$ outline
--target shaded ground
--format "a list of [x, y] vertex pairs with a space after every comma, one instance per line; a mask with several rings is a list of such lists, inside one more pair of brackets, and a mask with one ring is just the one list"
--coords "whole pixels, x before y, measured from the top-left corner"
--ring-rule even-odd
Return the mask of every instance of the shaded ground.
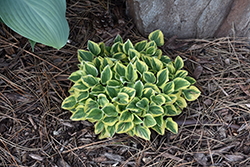
[[120, 1], [93, 0], [87, 1], [68, 0], [67, 17], [70, 27], [70, 42], [59, 51], [37, 43], [33, 54], [27, 40], [13, 32], [3, 24], [0, 27], [0, 166], [56, 166], [60, 167], [73, 166], [93, 167], [100, 166], [159, 166], [245, 166], [250, 165], [250, 144], [249, 140], [250, 106], [250, 45], [245, 39], [222, 38], [213, 40], [185, 40], [179, 41], [174, 39], [166, 40], [166, 44], [162, 48], [165, 54], [174, 59], [179, 54], [185, 61], [185, 67], [193, 77], [197, 78], [197, 86], [202, 92], [201, 97], [196, 101], [189, 103], [189, 107], [179, 116], [175, 118], [180, 125], [178, 134], [174, 135], [168, 132], [164, 136], [160, 136], [152, 131], [151, 141], [145, 141], [139, 138], [125, 135], [115, 135], [113, 139], [99, 140], [94, 133], [93, 124], [86, 121], [78, 122], [69, 121], [71, 113], [60, 108], [62, 100], [68, 96], [68, 90], [72, 85], [67, 78], [77, 67], [78, 61], [76, 55], [78, 48], [86, 49], [86, 43], [89, 39], [97, 42], [104, 41], [108, 45], [119, 32], [124, 39], [128, 38], [134, 43], [144, 39], [137, 31], [133, 23], [124, 14], [124, 3]]

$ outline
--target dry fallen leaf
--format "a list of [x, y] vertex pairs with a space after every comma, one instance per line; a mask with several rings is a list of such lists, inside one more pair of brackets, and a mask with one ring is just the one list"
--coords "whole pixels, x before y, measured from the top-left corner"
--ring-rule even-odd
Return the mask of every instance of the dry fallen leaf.
[[240, 155], [225, 155], [225, 158], [229, 161], [231, 162], [240, 161], [244, 159], [244, 156]]

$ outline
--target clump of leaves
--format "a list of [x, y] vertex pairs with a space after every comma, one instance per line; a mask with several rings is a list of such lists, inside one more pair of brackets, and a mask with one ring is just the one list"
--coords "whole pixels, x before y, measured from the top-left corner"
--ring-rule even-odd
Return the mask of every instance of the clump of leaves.
[[149, 35], [149, 40], [144, 40], [133, 45], [129, 39], [124, 44], [122, 39], [119, 35], [115, 38], [114, 43], [111, 47], [106, 47], [102, 42], [98, 44], [88, 40], [88, 50], [78, 50], [78, 58], [80, 62], [78, 71], [72, 73], [69, 78], [74, 84], [69, 91], [71, 95], [64, 100], [61, 107], [72, 112], [71, 120], [87, 120], [91, 122], [95, 122], [95, 133], [100, 134], [99, 139], [111, 137], [116, 133], [128, 133], [131, 137], [135, 135], [144, 139], [150, 140], [150, 128], [163, 135], [166, 129], [176, 134], [178, 131], [178, 125], [171, 117], [181, 114], [183, 108], [187, 107], [186, 101], [192, 101], [198, 98], [200, 91], [194, 86], [195, 80], [191, 77], [187, 76], [188, 72], [182, 69], [184, 65], [182, 58], [178, 56], [173, 62], [168, 56], [162, 55], [162, 51], [156, 46], [162, 46], [164, 42], [163, 34], [160, 30], [156, 30]]

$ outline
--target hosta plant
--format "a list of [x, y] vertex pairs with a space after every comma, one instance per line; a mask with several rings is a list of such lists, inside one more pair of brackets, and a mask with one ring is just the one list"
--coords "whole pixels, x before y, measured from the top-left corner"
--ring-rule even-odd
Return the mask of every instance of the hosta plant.
[[184, 65], [182, 58], [178, 56], [173, 62], [167, 55], [162, 55], [162, 51], [157, 47], [163, 45], [164, 41], [163, 35], [160, 30], [156, 30], [149, 35], [149, 40], [144, 40], [133, 45], [129, 39], [125, 43], [119, 35], [115, 38], [114, 43], [111, 47], [105, 46], [102, 42], [98, 44], [88, 40], [88, 50], [78, 50], [78, 58], [80, 62], [78, 71], [72, 73], [69, 78], [74, 84], [69, 91], [70, 96], [65, 99], [62, 104], [62, 108], [72, 111], [71, 119], [76, 121], [85, 120], [95, 123], [95, 133], [100, 134], [99, 139], [111, 137], [116, 133], [128, 133], [131, 137], [135, 135], [144, 139], [150, 140], [150, 128], [163, 135], [166, 129], [176, 134], [178, 131], [178, 124], [171, 118], [180, 114], [187, 105], [187, 101], [192, 101], [198, 98], [200, 91], [194, 86], [195, 80], [191, 77], [187, 76], [188, 72], [182, 69]]

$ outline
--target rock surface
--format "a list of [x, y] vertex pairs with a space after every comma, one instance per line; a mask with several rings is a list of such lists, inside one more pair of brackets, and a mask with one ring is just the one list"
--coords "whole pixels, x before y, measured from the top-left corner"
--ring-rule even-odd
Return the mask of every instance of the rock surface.
[[250, 34], [248, 29], [250, 28], [250, 0], [209, 0], [205, 1], [197, 0], [127, 0], [127, 14], [132, 17], [137, 27], [142, 34], [146, 36], [152, 31], [157, 29], [161, 29], [165, 36], [169, 38], [176, 35], [180, 38], [195, 38], [218, 37], [233, 35], [238, 36], [245, 36], [249, 37]]

